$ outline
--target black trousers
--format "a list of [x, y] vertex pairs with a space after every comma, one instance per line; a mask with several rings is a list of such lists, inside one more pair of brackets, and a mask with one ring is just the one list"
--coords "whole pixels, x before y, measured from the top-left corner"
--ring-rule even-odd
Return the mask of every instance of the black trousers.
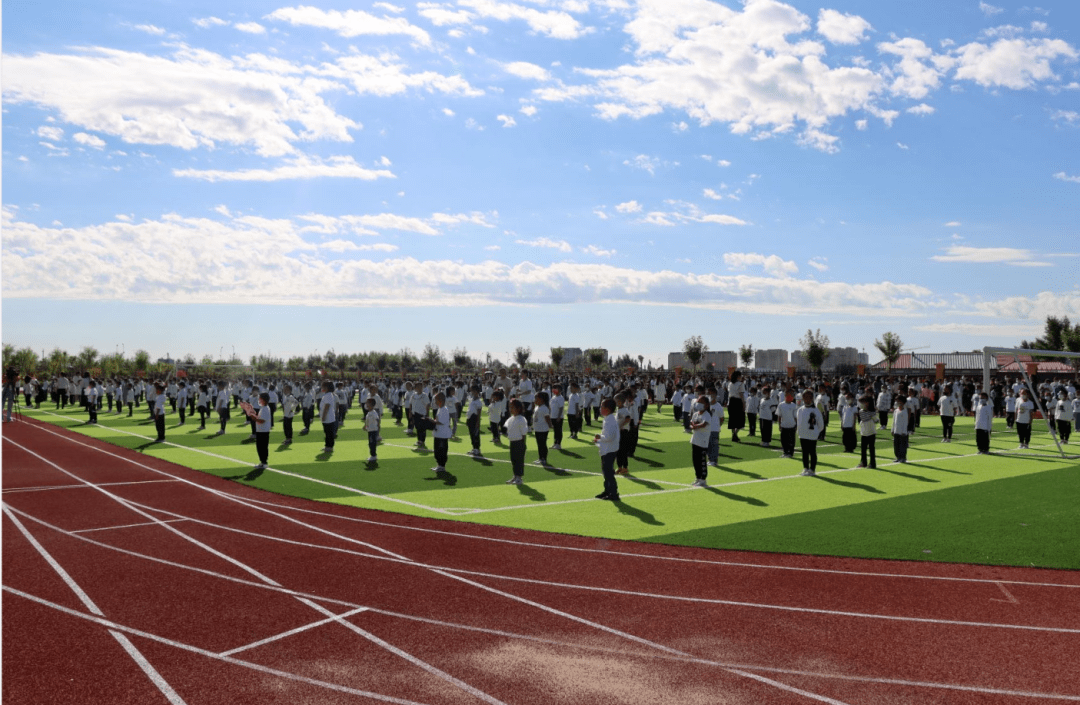
[[787, 428], [781, 427], [780, 432], [781, 444], [784, 454], [790, 456], [794, 456], [796, 435], [797, 427]]
[[857, 441], [856, 432], [854, 427], [842, 427], [842, 441], [845, 451], [849, 453], [854, 452], [857, 446]]
[[219, 409], [219, 417], [220, 427], [221, 431], [225, 431], [227, 423], [230, 418], [229, 406], [225, 406], [223, 409]]
[[620, 436], [619, 445], [617, 453], [617, 462], [619, 468], [627, 468], [628, 466], [629, 449], [630, 443], [629, 434], [629, 430], [620, 430]]
[[760, 421], [760, 435], [762, 442], [766, 444], [771, 443], [772, 437], [773, 420], [761, 418]]
[[978, 452], [988, 452], [990, 448], [990, 432], [982, 429], [976, 429], [976, 444]]
[[817, 439], [800, 439], [801, 452], [804, 469], [808, 469], [812, 471], [816, 471], [817, 459]]
[[1026, 445], [1030, 443], [1032, 423], [1023, 423], [1017, 422], [1015, 425], [1018, 433], [1019, 443]]
[[500, 442], [500, 425], [498, 421], [489, 421], [489, 428], [492, 434], [492, 441], [496, 444]]
[[469, 432], [471, 445], [473, 449], [479, 451], [480, 447], [481, 434], [480, 427], [480, 418], [478, 414], [477, 415], [471, 416], [466, 420], [466, 425]]
[[325, 446], [330, 449], [334, 448], [337, 426], [336, 422], [322, 424], [324, 432]]
[[291, 440], [293, 436], [293, 417], [284, 417], [283, 420], [283, 428], [285, 439]]
[[269, 446], [269, 440], [270, 434], [268, 430], [267, 432], [260, 432], [256, 433], [256, 448], [260, 464], [265, 464], [268, 462]]
[[707, 446], [702, 446], [692, 445], [692, 462], [696, 479], [703, 480], [707, 478], [708, 468]]
[[449, 439], [436, 437], [433, 440], [434, 455], [437, 465], [445, 468], [448, 458]]
[[749, 430], [748, 435], [753, 436], [757, 435], [758, 418], [758, 414], [748, 412], [746, 416], [748, 421]]
[[896, 460], [905, 460], [906, 462], [909, 442], [909, 436], [906, 434], [893, 433], [893, 447]]
[[1072, 427], [1072, 422], [1058, 419], [1056, 423], [1058, 435], [1062, 442], [1067, 443], [1070, 439]]
[[618, 489], [615, 471], [616, 453], [608, 453], [601, 456], [601, 466], [604, 486], [603, 493], [611, 497], [618, 497]]
[[563, 433], [564, 418], [552, 419], [553, 441], [554, 445], [561, 445]]
[[368, 431], [368, 442], [370, 457], [377, 457], [377, 451], [379, 432], [377, 431]]
[[426, 440], [427, 430], [420, 425], [419, 420], [425, 418], [419, 414], [413, 413], [413, 426], [416, 432], [417, 443], [424, 444]]
[[522, 477], [524, 473], [526, 448], [526, 442], [524, 438], [516, 441], [510, 441], [509, 446], [510, 454], [510, 458], [514, 475], [518, 477]]
[[953, 428], [955, 420], [955, 417], [942, 415], [941, 417], [943, 439], [951, 439], [953, 434]]
[[164, 414], [160, 414], [155, 417], [155, 424], [157, 432], [157, 440], [161, 441], [165, 441], [165, 418]]
[[861, 456], [861, 464], [870, 468], [876, 469], [876, 435], [863, 435], [860, 442]]
[[879, 410], [879, 425], [884, 428], [888, 425], [889, 412]]
[[546, 461], [548, 453], [548, 444], [547, 446], [548, 431], [536, 431], [534, 434], [537, 446], [538, 458], [542, 461]]

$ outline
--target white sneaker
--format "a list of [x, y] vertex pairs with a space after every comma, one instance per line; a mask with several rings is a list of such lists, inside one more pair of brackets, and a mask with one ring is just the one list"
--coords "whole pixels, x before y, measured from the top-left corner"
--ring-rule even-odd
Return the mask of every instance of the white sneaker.
[[225, 431], [224, 430], [220, 430], [216, 432], [215, 435], [220, 436], [220, 435], [224, 435]]
[[716, 462], [711, 461], [706, 464], [710, 467], [718, 467], [718, 463]]
[[373, 463], [378, 461], [376, 460], [378, 460], [376, 456], [370, 456], [367, 461], [369, 463]]
[[808, 469], [805, 469], [801, 474], [801, 476], [814, 476], [815, 472]]
[[482, 458], [484, 457], [480, 451], [476, 451], [473, 455], [473, 457], [478, 458]]
[[553, 450], [561, 450], [561, 444], [556, 444], [550, 447]]
[[521, 478], [517, 476], [513, 476], [512, 478], [508, 480], [505, 484], [516, 485], [522, 484]]
[[534, 461], [533, 462], [532, 464], [541, 466], [545, 464], [542, 460], [538, 459]]
[[260, 463], [254, 467], [257, 470], [261, 470], [266, 468], [268, 466], [264, 463]]

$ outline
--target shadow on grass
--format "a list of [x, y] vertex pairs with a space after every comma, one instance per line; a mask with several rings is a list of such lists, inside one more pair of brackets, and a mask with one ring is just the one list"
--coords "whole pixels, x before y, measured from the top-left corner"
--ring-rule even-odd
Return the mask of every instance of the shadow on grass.
[[760, 507], [769, 506], [767, 503], [757, 498], [726, 492], [714, 487], [706, 487], [702, 488], [707, 491], [732, 500], [746, 503], [751, 505]]
[[543, 502], [547, 500], [546, 495], [524, 484], [516, 485], [519, 492], [530, 500], [536, 502]]
[[[952, 474], [967, 475], [971, 475], [972, 473], [965, 472], [961, 471], [952, 470], [928, 464], [924, 463], [919, 467], [931, 470], [936, 470]], [[919, 461], [909, 461], [908, 465], [914, 463]]]
[[469, 456], [474, 463], [480, 464], [486, 467], [492, 467], [494, 462], [484, 457]]
[[932, 483], [938, 483], [941, 481], [922, 476], [884, 468], [878, 468], [878, 470], [895, 475], [905, 477], [923, 482]]
[[275, 450], [275, 452], [281, 452], [283, 451], [292, 450], [292, 444], [282, 442]]
[[265, 469], [255, 468], [249, 472], [244, 474], [232, 476], [226, 476], [222, 479], [231, 480], [238, 480], [248, 482], [252, 482], [258, 479], [265, 471]]
[[639, 443], [638, 448], [640, 449], [656, 453], [665, 453], [666, 451], [660, 448], [652, 447], [640, 444]]
[[322, 451], [314, 457], [315, 462], [327, 462], [331, 459], [333, 455], [333, 450], [329, 451]]
[[719, 466], [715, 469], [740, 475], [755, 479], [766, 479], [765, 476], [754, 473], [748, 471], [735, 469], [730, 467]]
[[560, 468], [550, 465], [541, 466], [543, 469], [552, 474], [558, 476], [569, 476], [573, 474], [565, 469]]
[[458, 477], [447, 471], [442, 471], [433, 476], [424, 478], [425, 481], [441, 481], [446, 486], [455, 486], [458, 482]]
[[578, 460], [584, 459], [584, 456], [564, 449], [559, 449], [561, 450], [554, 451], [561, 454], [575, 459], [580, 459]]
[[828, 483], [857, 489], [876, 494], [886, 494], [885, 492], [872, 486], [854, 482], [840, 480], [822, 475], [815, 475], [816, 479], [824, 481]]
[[621, 499], [611, 502], [618, 510], [622, 514], [635, 518], [644, 523], [655, 526], [661, 526], [665, 525], [652, 514], [631, 506]]
[[661, 485], [632, 475], [623, 475], [622, 478], [626, 480], [642, 486], [648, 489], [659, 491], [663, 489]]

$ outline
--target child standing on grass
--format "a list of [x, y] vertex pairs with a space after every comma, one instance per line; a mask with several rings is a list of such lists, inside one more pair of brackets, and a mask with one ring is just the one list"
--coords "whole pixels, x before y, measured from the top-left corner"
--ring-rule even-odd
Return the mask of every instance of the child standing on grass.
[[977, 453], [982, 454], [990, 454], [990, 438], [992, 430], [993, 418], [993, 406], [989, 403], [989, 399], [986, 392], [982, 392], [980, 396], [981, 398], [981, 403], [976, 412], [976, 420], [975, 424]]
[[492, 398], [491, 402], [488, 406], [488, 414], [489, 426], [492, 436], [492, 443], [495, 445], [500, 445], [500, 431], [503, 421], [503, 417], [506, 410], [506, 403], [504, 391], [500, 388], [492, 391]]
[[884, 385], [877, 397], [876, 405], [879, 415], [880, 428], [883, 430], [887, 429], [889, 412], [893, 405], [892, 399], [892, 395], [889, 389], [888, 385]]
[[802, 476], [816, 476], [817, 454], [817, 443], [820, 437], [824, 422], [823, 416], [820, 410], [815, 404], [815, 399], [812, 391], [808, 390], [803, 394], [803, 406], [797, 411], [797, 426], [804, 469]]
[[620, 437], [616, 413], [616, 405], [614, 399], [608, 398], [601, 403], [600, 411], [603, 421], [601, 433], [594, 437], [594, 442], [598, 443], [604, 487], [602, 493], [597, 495], [597, 499], [616, 501], [620, 499], [617, 482], [615, 475], [615, 465], [617, 457]]
[[682, 390], [677, 386], [675, 386], [673, 395], [671, 401], [675, 423], [681, 423], [683, 410], [682, 408], [683, 396]]
[[616, 417], [620, 435], [620, 441], [617, 456], [617, 466], [616, 474], [629, 475], [628, 463], [630, 442], [630, 433], [631, 413], [629, 407], [629, 400], [624, 392], [620, 392], [613, 397], [617, 407]]
[[955, 420], [956, 408], [951, 385], [946, 385], [939, 400], [939, 411], [942, 427], [942, 443], [951, 443], [953, 432], [953, 428]]
[[719, 411], [721, 408], [717, 401], [717, 391], [714, 386], [708, 390], [710, 421], [710, 427], [708, 439], [708, 467], [718, 467], [719, 447], [719, 442], [721, 418]]
[[847, 391], [844, 397], [845, 402], [838, 411], [841, 419], [842, 441], [846, 453], [854, 453], [857, 446], [856, 431], [855, 427], [857, 412], [853, 392]]
[[557, 385], [553, 385], [551, 389], [552, 393], [549, 405], [553, 438], [552, 450], [561, 450], [561, 443], [563, 435], [565, 400], [561, 393], [561, 387]]
[[324, 432], [324, 446], [321, 452], [326, 453], [333, 452], [336, 435], [337, 423], [337, 405], [332, 381], [324, 381], [321, 386], [322, 396], [319, 403], [320, 417]]
[[206, 419], [209, 413], [211, 403], [211, 399], [207, 383], [200, 383], [198, 389], [197, 404], [197, 408], [200, 418], [200, 426], [198, 430], [205, 430], [206, 424]]
[[1062, 443], [1067, 444], [1069, 441], [1074, 420], [1073, 404], [1069, 401], [1067, 391], [1061, 389], [1058, 400], [1054, 403], [1057, 432]]
[[438, 473], [446, 472], [446, 464], [448, 460], [448, 446], [452, 433], [450, 412], [447, 406], [447, 396], [442, 392], [435, 394], [434, 401], [436, 406], [435, 425], [433, 432], [434, 453], [436, 464], [432, 471]]
[[1009, 430], [1013, 429], [1014, 427], [1016, 415], [1016, 398], [1012, 390], [1008, 389], [1005, 399], [1006, 425]]
[[820, 413], [822, 418], [822, 425], [820, 426], [818, 440], [824, 440], [829, 418], [830, 398], [825, 385], [821, 383], [818, 387], [819, 392], [813, 402]]
[[165, 386], [161, 383], [157, 383], [154, 388], [155, 393], [154, 414], [154, 420], [157, 432], [157, 437], [154, 443], [160, 443], [165, 442], [166, 406], [167, 400], [165, 394]]
[[523, 481], [526, 447], [526, 438], [528, 431], [528, 422], [523, 415], [523, 405], [518, 399], [512, 399], [509, 408], [510, 417], [505, 424], [506, 433], [510, 448], [510, 457], [513, 473], [513, 477], [505, 484], [521, 485]]
[[876, 469], [876, 415], [873, 409], [874, 401], [870, 395], [864, 395], [859, 401], [858, 421], [861, 439], [860, 441], [861, 461], [857, 467], [864, 468]]
[[690, 424], [693, 411], [693, 407], [696, 402], [692, 394], [691, 386], [687, 385], [682, 398], [682, 421], [685, 433], [692, 434], [693, 432]]
[[701, 395], [693, 404], [691, 414], [685, 416], [691, 429], [692, 461], [696, 479], [691, 486], [696, 487], [707, 487], [708, 459], [708, 450], [712, 424], [712, 416], [710, 412], [710, 405], [708, 396]]
[[366, 411], [364, 428], [367, 433], [370, 457], [367, 460], [368, 465], [378, 463], [377, 450], [381, 427], [381, 420], [376, 408], [376, 404], [375, 399], [369, 397], [365, 404]]
[[468, 429], [472, 448], [466, 453], [474, 457], [482, 458], [481, 447], [481, 420], [484, 406], [484, 402], [482, 398], [482, 388], [478, 385], [473, 385], [470, 390], [470, 397], [467, 409], [466, 425]]
[[794, 455], [797, 429], [797, 413], [798, 407], [794, 400], [794, 391], [788, 387], [785, 391], [785, 400], [777, 406], [777, 418], [779, 425], [783, 458], [792, 459]]
[[761, 447], [771, 447], [774, 414], [779, 401], [771, 395], [772, 390], [769, 386], [765, 386], [762, 390], [759, 406], [759, 419], [761, 443]]
[[571, 439], [578, 439], [578, 435], [582, 427], [581, 413], [582, 405], [581, 401], [580, 388], [577, 383], [571, 383], [570, 388], [570, 395], [567, 401], [567, 420], [569, 428], [569, 434]]
[[894, 453], [897, 463], [907, 464], [907, 453], [909, 442], [909, 412], [907, 406], [907, 399], [901, 395], [896, 398], [892, 429]]
[[256, 446], [259, 462], [255, 469], [265, 469], [268, 463], [269, 439], [271, 424], [271, 411], [269, 407], [270, 394], [264, 391], [258, 395], [258, 412], [253, 418], [256, 429]]
[[299, 402], [293, 394], [293, 390], [291, 384], [285, 384], [283, 390], [282, 410], [283, 412], [282, 427], [285, 435], [284, 444], [291, 444], [293, 440], [293, 422], [295, 414], [299, 406]]
[[92, 380], [89, 383], [87, 394], [87, 399], [88, 403], [87, 407], [89, 414], [88, 424], [97, 424], [97, 416], [99, 393], [96, 382]]
[[1020, 400], [1016, 405], [1016, 427], [1020, 444], [1019, 448], [1027, 449], [1030, 443], [1032, 420], [1032, 415], [1034, 408], [1034, 403], [1030, 398], [1030, 393], [1026, 388], [1021, 390], [1020, 395]]
[[229, 399], [224, 382], [219, 382], [217, 386], [218, 392], [216, 403], [216, 410], [218, 414], [220, 429], [215, 435], [224, 435], [226, 431], [226, 425], [230, 418], [230, 412]]
[[760, 409], [761, 397], [756, 386], [751, 386], [749, 392], [749, 398], [747, 401], [746, 413], [749, 429], [747, 436], [753, 437], [757, 435], [758, 418]]
[[186, 382], [180, 381], [175, 398], [174, 406], [179, 408], [180, 425], [185, 425], [186, 421], [186, 414], [188, 402], [189, 391]]
[[544, 392], [537, 392], [534, 396], [535, 403], [532, 416], [533, 431], [537, 446], [538, 458], [533, 464], [544, 466], [548, 465], [548, 449], [547, 440], [551, 423], [550, 410], [548, 404], [548, 394]]

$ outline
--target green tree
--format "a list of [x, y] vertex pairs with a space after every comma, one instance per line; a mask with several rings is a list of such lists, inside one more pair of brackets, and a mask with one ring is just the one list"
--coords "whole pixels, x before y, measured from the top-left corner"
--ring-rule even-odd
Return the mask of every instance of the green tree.
[[684, 341], [683, 350], [684, 357], [691, 365], [695, 372], [708, 350], [707, 346], [704, 342], [701, 336], [692, 336]]
[[752, 345], [741, 345], [739, 351], [739, 356], [745, 369], [749, 367], [754, 355], [754, 349]]
[[892, 332], [885, 332], [880, 340], [875, 340], [874, 345], [884, 357], [886, 362], [887, 371], [891, 371], [896, 362], [899, 358], [903, 349], [903, 343], [900, 337], [896, 334]]
[[552, 347], [550, 350], [550, 355], [551, 361], [554, 367], [559, 368], [565, 356], [565, 350], [561, 347]]
[[148, 351], [139, 348], [134, 354], [134, 364], [135, 370], [145, 372], [149, 369], [150, 363], [150, 355]]
[[457, 348], [452, 351], [451, 356], [455, 367], [462, 368], [471, 367], [471, 361], [465, 348]]
[[605, 350], [598, 348], [591, 348], [586, 351], [585, 354], [591, 366], [595, 368], [600, 368], [605, 364], [607, 357]]
[[76, 362], [81, 371], [85, 371], [95, 367], [99, 356], [99, 351], [91, 346], [86, 346], [81, 350], [76, 359]]
[[526, 366], [531, 356], [531, 348], [518, 346], [515, 350], [514, 356], [520, 369], [524, 369]]
[[829, 347], [830, 343], [829, 337], [821, 333], [820, 328], [815, 332], [808, 329], [806, 334], [799, 341], [805, 359], [816, 375], [820, 372], [822, 365], [830, 353]]
[[439, 347], [429, 342], [425, 346], [422, 355], [422, 362], [429, 372], [433, 372], [437, 368], [442, 367], [444, 363], [443, 355]]

